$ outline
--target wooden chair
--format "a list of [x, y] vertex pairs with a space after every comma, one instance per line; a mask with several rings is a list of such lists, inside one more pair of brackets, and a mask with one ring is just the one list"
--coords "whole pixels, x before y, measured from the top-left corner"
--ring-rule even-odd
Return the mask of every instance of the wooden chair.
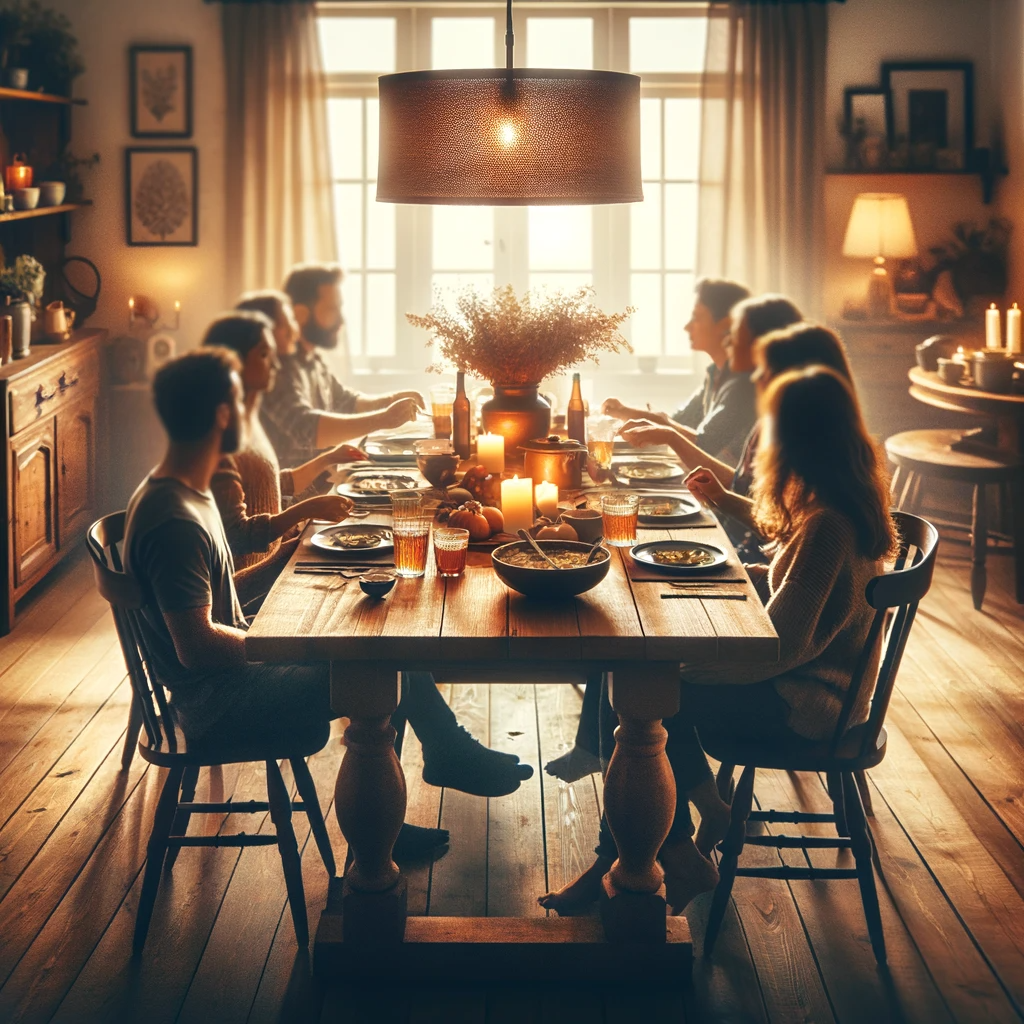
[[975, 609], [981, 609], [987, 585], [986, 558], [989, 534], [986, 489], [989, 485], [999, 486], [1001, 496], [1009, 489], [1017, 574], [1018, 600], [1023, 600], [1021, 567], [1024, 563], [1024, 471], [1024, 458], [980, 442], [956, 451], [951, 445], [962, 439], [963, 431], [944, 429], [908, 431], [891, 436], [885, 442], [886, 455], [896, 467], [892, 483], [892, 496], [896, 508], [913, 513], [920, 509], [923, 484], [928, 478], [943, 479], [965, 483], [973, 487], [972, 513], [970, 527], [972, 550], [971, 593]]
[[[309, 936], [299, 854], [291, 820], [292, 811], [305, 811], [328, 874], [335, 875], [335, 862], [313, 780], [304, 759], [325, 747], [331, 729], [326, 721], [300, 740], [292, 738], [285, 742], [217, 742], [216, 727], [200, 746], [187, 744], [168, 705], [163, 688], [146, 670], [150, 661], [137, 616], [144, 602], [139, 584], [125, 572], [119, 547], [124, 537], [125, 512], [118, 512], [100, 519], [90, 527], [87, 537], [98, 590], [111, 606], [118, 635], [128, 669], [133, 695], [133, 720], [136, 710], [144, 733], [137, 746], [142, 757], [151, 764], [168, 769], [155, 812], [134, 935], [134, 952], [140, 953], [144, 945], [164, 864], [169, 871], [180, 847], [233, 847], [278, 845], [298, 946], [308, 946]], [[193, 801], [200, 769], [262, 760], [266, 762], [268, 801], [202, 803]], [[191, 814], [263, 813], [269, 811], [277, 835], [246, 834], [203, 836], [186, 836]], [[289, 760], [301, 801], [291, 801], [277, 761]]]
[[[736, 876], [799, 880], [857, 878], [871, 941], [879, 965], [887, 960], [872, 863], [873, 845], [855, 774], [879, 764], [885, 756], [887, 738], [883, 723], [900, 663], [919, 602], [930, 588], [938, 541], [936, 527], [916, 516], [895, 512], [894, 516], [901, 539], [901, 551], [893, 571], [872, 579], [866, 589], [867, 601], [876, 611], [863, 652], [855, 669], [835, 733], [830, 740], [820, 742], [784, 740], [750, 741], [700, 730], [700, 738], [707, 753], [722, 762], [718, 785], [722, 791], [736, 764], [744, 766], [734, 793], [729, 831], [720, 846], [720, 880], [714, 894], [704, 941], [704, 955], [710, 957], [722, 923]], [[824, 774], [833, 803], [832, 815], [766, 810], [751, 812], [757, 768]], [[791, 866], [740, 868], [737, 862], [746, 844], [783, 849], [851, 849], [855, 868], [820, 868]], [[837, 837], [766, 835], [746, 836], [747, 821], [778, 823], [836, 823]], [[850, 715], [862, 690], [874, 683], [869, 719], [864, 723], [849, 728]], [[882, 647], [875, 679], [868, 678], [867, 670], [881, 635]]]

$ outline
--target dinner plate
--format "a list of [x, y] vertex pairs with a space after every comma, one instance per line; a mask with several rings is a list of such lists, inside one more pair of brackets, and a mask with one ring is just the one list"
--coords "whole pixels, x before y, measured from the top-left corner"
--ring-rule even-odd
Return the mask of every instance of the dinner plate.
[[418, 473], [396, 470], [362, 470], [354, 472], [343, 482], [337, 485], [336, 491], [339, 495], [365, 503], [377, 503], [385, 505], [390, 503], [390, 492], [400, 490], [427, 490], [427, 484]]
[[416, 459], [415, 441], [426, 439], [427, 435], [421, 436], [400, 435], [385, 437], [368, 437], [362, 447], [371, 460], [383, 464], [414, 464]]
[[700, 514], [702, 510], [698, 501], [688, 494], [678, 493], [640, 495], [638, 521], [640, 525], [667, 527], [681, 523]]
[[[310, 543], [319, 549], [334, 555], [377, 555], [392, 552], [394, 547], [391, 528], [350, 523], [326, 527], [310, 536]], [[381, 538], [378, 544], [371, 546], [348, 546], [333, 540], [338, 537], [350, 537], [370, 534], [376, 534]]]
[[[632, 548], [629, 553], [635, 561], [647, 567], [672, 576], [680, 576], [704, 573], [723, 566], [729, 558], [725, 551], [713, 545], [687, 541], [666, 540], [643, 543]], [[692, 550], [704, 552], [711, 558], [705, 563], [697, 565], [667, 564], [657, 561], [654, 556], [655, 552], [662, 551], [666, 552]]]
[[684, 469], [677, 464], [655, 461], [637, 461], [631, 462], [613, 463], [612, 470], [617, 477], [627, 482], [632, 486], [647, 487], [656, 486], [677, 481], [684, 476]]

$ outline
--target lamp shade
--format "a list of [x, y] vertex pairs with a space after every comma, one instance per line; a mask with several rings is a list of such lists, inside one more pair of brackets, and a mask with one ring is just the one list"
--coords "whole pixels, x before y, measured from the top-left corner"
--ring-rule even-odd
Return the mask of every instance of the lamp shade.
[[885, 193], [866, 193], [857, 195], [852, 209], [843, 244], [843, 254], [852, 257], [864, 257], [909, 258], [915, 256], [918, 251], [906, 197], [901, 194]]
[[638, 202], [643, 200], [640, 165], [640, 78], [617, 72], [517, 68], [398, 73], [379, 77], [380, 122], [377, 200], [383, 202], [452, 205], [564, 205]]

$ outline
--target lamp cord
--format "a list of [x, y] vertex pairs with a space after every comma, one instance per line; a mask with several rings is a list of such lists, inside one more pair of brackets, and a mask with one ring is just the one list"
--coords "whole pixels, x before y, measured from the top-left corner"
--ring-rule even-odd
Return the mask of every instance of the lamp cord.
[[506, 48], [506, 66], [507, 70], [513, 69], [513, 53], [514, 39], [512, 9], [512, 0], [508, 0], [507, 5], [507, 24], [505, 40]]

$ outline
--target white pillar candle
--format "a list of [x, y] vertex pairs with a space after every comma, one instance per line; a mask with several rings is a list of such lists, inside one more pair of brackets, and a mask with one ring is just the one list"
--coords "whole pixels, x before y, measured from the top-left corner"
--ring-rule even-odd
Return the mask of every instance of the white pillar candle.
[[519, 529], [529, 529], [533, 523], [534, 494], [532, 478], [514, 478], [501, 481], [501, 498], [505, 533], [516, 534]]
[[535, 503], [541, 515], [554, 520], [558, 514], [558, 489], [557, 485], [544, 481], [535, 486]]
[[501, 435], [484, 433], [477, 436], [477, 452], [478, 462], [486, 468], [491, 474], [500, 474], [504, 471], [505, 455], [504, 439]]
[[1000, 312], [993, 302], [985, 312], [985, 330], [986, 348], [991, 349], [997, 349], [1001, 348], [1001, 317]]
[[1021, 310], [1015, 301], [1012, 306], [1007, 312], [1007, 327], [1006, 331], [1007, 347], [1011, 354], [1021, 354], [1024, 349], [1022, 349], [1021, 322]]

